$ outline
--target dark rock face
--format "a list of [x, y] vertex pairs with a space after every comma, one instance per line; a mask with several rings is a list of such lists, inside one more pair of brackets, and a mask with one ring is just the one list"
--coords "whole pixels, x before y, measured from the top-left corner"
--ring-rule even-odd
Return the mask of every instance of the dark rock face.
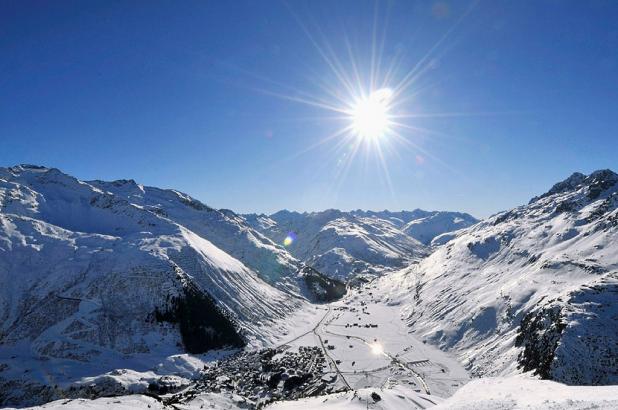
[[618, 272], [614, 272], [602, 278], [571, 293], [562, 313], [567, 320], [568, 325], [563, 332], [560, 342], [555, 352], [555, 356], [551, 371], [551, 378], [567, 384], [578, 385], [613, 385], [618, 384]]
[[524, 347], [518, 359], [520, 369], [530, 371], [544, 379], [549, 379], [572, 385], [610, 385], [618, 383], [618, 324], [616, 320], [618, 312], [618, 273], [612, 273], [568, 294], [567, 300], [553, 300], [526, 315], [522, 321], [516, 341], [516, 346]]
[[612, 171], [607, 169], [594, 172], [590, 176], [586, 178], [586, 182], [589, 187], [588, 198], [592, 200], [596, 199], [605, 191], [611, 188], [618, 183], [618, 175]]
[[560, 193], [576, 189], [585, 179], [587, 176], [579, 172], [575, 172], [569, 177], [563, 181], [556, 183], [549, 191], [542, 195], [538, 197], [532, 199], [531, 202], [536, 200], [542, 198], [558, 193]]
[[184, 290], [184, 296], [172, 299], [168, 310], [164, 312], [155, 311], [156, 321], [163, 321], [178, 324], [184, 346], [187, 352], [195, 354], [203, 353], [209, 350], [226, 347], [243, 347], [245, 343], [241, 336], [237, 333], [233, 320], [220, 309], [209, 295], [192, 286], [187, 286]]
[[346, 285], [341, 281], [327, 277], [311, 267], [307, 266], [301, 269], [300, 274], [304, 280], [311, 297], [314, 301], [322, 303], [336, 301], [343, 297], [346, 293]]
[[181, 202], [187, 206], [199, 211], [213, 211], [213, 209], [204, 204], [197, 200], [191, 198], [189, 199], [183, 198], [179, 198], [180, 202]]
[[618, 174], [608, 169], [596, 171], [587, 176], [581, 173], [577, 172], [573, 174], [567, 179], [556, 184], [547, 192], [531, 199], [530, 204], [540, 199], [556, 194], [574, 190], [584, 186], [588, 186], [588, 193], [587, 195], [589, 200], [594, 200], [600, 197], [602, 193], [618, 184]]
[[515, 342], [515, 346], [522, 346], [523, 350], [518, 359], [520, 368], [525, 371], [534, 371], [534, 373], [544, 379], [551, 379], [551, 368], [555, 353], [556, 348], [565, 325], [561, 317], [561, 307], [558, 305], [551, 305], [529, 313], [524, 317], [521, 323], [518, 335]]
[[518, 217], [517, 213], [514, 211], [508, 211], [501, 214], [496, 217], [493, 224], [494, 226], [510, 220], [514, 219]]

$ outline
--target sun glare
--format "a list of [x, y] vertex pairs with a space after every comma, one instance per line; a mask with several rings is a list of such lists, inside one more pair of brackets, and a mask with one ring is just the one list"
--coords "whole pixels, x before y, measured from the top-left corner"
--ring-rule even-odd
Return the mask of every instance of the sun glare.
[[385, 352], [384, 351], [382, 344], [376, 342], [372, 344], [370, 344], [370, 346], [371, 352], [375, 355], [381, 355]]
[[[308, 106], [323, 112], [315, 115], [298, 117], [298, 121], [315, 121], [323, 131], [326, 121], [333, 121], [329, 131], [325, 136], [318, 138], [306, 148], [284, 160], [289, 161], [329, 143], [329, 155], [334, 161], [327, 165], [333, 172], [333, 196], [339, 190], [350, 173], [359, 172], [360, 167], [353, 167], [354, 161], [364, 161], [364, 169], [371, 172], [369, 165], [375, 166], [375, 171], [395, 199], [395, 193], [391, 181], [390, 168], [397, 161], [404, 160], [404, 155], [409, 155], [415, 162], [406, 161], [408, 165], [425, 166], [426, 161], [434, 161], [442, 166], [452, 168], [423, 147], [424, 140], [451, 137], [447, 134], [423, 127], [424, 118], [432, 118], [470, 115], [464, 112], [428, 112], [416, 111], [423, 106], [420, 96], [437, 88], [442, 82], [432, 78], [440, 61], [450, 46], [447, 41], [474, 6], [470, 6], [434, 44], [427, 44], [426, 50], [412, 50], [411, 56], [403, 49], [399, 50], [399, 46], [385, 49], [388, 18], [388, 13], [375, 3], [371, 36], [350, 36], [344, 28], [341, 34], [333, 37], [338, 42], [331, 42], [314, 19], [298, 14], [290, 7], [291, 13], [328, 69], [310, 77], [314, 82], [311, 88], [300, 88], [249, 72], [240, 71], [259, 80], [264, 86], [253, 88], [268, 95]], [[283, 239], [283, 246], [294, 246], [295, 236], [289, 236]]]
[[360, 98], [352, 108], [351, 113], [351, 117], [353, 129], [357, 136], [364, 139], [374, 139], [382, 137], [388, 132], [390, 123], [389, 112], [389, 105], [392, 94], [392, 90], [388, 88], [383, 88], [372, 93], [368, 97]]

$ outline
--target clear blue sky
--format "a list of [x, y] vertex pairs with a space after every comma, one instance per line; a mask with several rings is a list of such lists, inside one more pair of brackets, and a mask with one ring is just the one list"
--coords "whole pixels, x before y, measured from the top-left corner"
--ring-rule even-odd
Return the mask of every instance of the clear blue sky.
[[[618, 3], [613, 1], [510, 1], [378, 2], [333, 1], [225, 1], [4, 1], [0, 3], [0, 166], [31, 163], [57, 167], [81, 179], [132, 178], [144, 184], [180, 189], [215, 207], [223, 207], [242, 212], [271, 212], [284, 208], [297, 210], [346, 209], [409, 209], [413, 208], [463, 210], [480, 217], [526, 202], [572, 172], [618, 167]], [[400, 59], [394, 77], [400, 79], [421, 60], [426, 73], [407, 91], [401, 109], [415, 114], [445, 114], [407, 119], [407, 125], [430, 130], [430, 134], [402, 129], [402, 133], [416, 148], [389, 141], [383, 162], [390, 175], [390, 189], [375, 151], [354, 158], [344, 179], [340, 167], [348, 152], [332, 140], [306, 151], [343, 125], [328, 111], [273, 95], [329, 97], [328, 90], [340, 94], [344, 89], [307, 34], [324, 50], [331, 50], [341, 63], [341, 70], [353, 78], [346, 38], [361, 74], [369, 72], [374, 21], [383, 44], [382, 65], [387, 68], [394, 57]]]

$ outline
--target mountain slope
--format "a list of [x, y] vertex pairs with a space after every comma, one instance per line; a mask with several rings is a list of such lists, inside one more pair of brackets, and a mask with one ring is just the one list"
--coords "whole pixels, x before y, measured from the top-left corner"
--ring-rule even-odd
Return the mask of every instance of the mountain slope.
[[587, 175], [575, 174], [525, 205], [493, 216], [469, 228], [457, 232], [454, 239], [439, 248], [417, 266], [400, 272], [384, 281], [384, 288], [392, 290], [391, 297], [402, 301], [412, 329], [440, 347], [454, 350], [474, 374], [496, 375], [530, 371], [542, 377], [573, 384], [612, 384], [618, 382], [618, 348], [615, 343], [618, 338], [617, 303], [618, 267], [618, 176], [607, 169]]
[[438, 410], [483, 410], [508, 409], [547, 410], [547, 409], [580, 410], [594, 409], [599, 410], [610, 410], [618, 407], [618, 386], [569, 386], [545, 380], [535, 380], [522, 377], [509, 377], [507, 378], [485, 378], [474, 380], [464, 386], [451, 397], [434, 408]]
[[307, 213], [280, 211], [269, 216], [252, 214], [244, 216], [248, 224], [277, 243], [284, 243], [285, 238], [291, 233], [294, 239], [287, 247], [288, 251], [298, 259], [333, 278], [346, 279], [359, 274], [374, 274], [403, 267], [426, 256], [428, 250], [420, 241], [427, 245], [434, 236], [470, 225], [478, 221], [469, 215], [450, 212], [424, 211], [419, 209], [412, 211], [391, 212], [387, 211], [365, 211], [359, 210], [348, 212], [335, 210]]
[[428, 216], [410, 221], [402, 229], [402, 231], [426, 245], [431, 244], [432, 240], [438, 236], [471, 226], [479, 221], [467, 213], [451, 212], [436, 212]]
[[276, 245], [269, 239], [246, 224], [243, 218], [228, 210], [217, 210], [209, 207], [181, 192], [139, 185], [134, 180], [121, 180], [112, 182], [96, 181], [87, 182], [93, 186], [151, 212], [180, 224], [200, 236], [207, 239], [222, 250], [238, 259], [255, 272], [263, 279], [274, 285], [290, 289], [290, 279], [298, 269], [298, 262], [287, 252], [281, 247]]
[[280, 211], [268, 217], [261, 215], [250, 215], [244, 216], [251, 225], [279, 243], [283, 243], [287, 235], [292, 232], [295, 240], [286, 247], [293, 256], [332, 278], [345, 279], [357, 274], [374, 274], [393, 267], [402, 267], [426, 254], [424, 246], [403, 233], [389, 221], [374, 217], [359, 217], [337, 210], [328, 210], [323, 212], [303, 213]]
[[[0, 365], [1, 391], [10, 392], [9, 398], [0, 396], [0, 402], [19, 398], [20, 394], [31, 395], [31, 391], [20, 391], [18, 386], [71, 382], [76, 374], [113, 370], [120, 358], [129, 355], [163, 357], [184, 351], [197, 352], [228, 346], [237, 346], [266, 337], [277, 330], [263, 325], [284, 316], [304, 303], [297, 293], [277, 289], [264, 282], [255, 271], [192, 230], [226, 232], [237, 239], [236, 246], [246, 251], [240, 255], [250, 263], [263, 269], [275, 265], [277, 272], [260, 271], [283, 289], [292, 287], [293, 258], [258, 234], [217, 212], [210, 220], [197, 212], [214, 213], [181, 193], [155, 191], [158, 195], [171, 197], [167, 203], [144, 189], [143, 196], [121, 195], [100, 188], [106, 183], [89, 184], [52, 169], [30, 166], [0, 168], [0, 284], [0, 357], [13, 359]], [[183, 222], [182, 201], [188, 202], [187, 219]], [[63, 369], [67, 364], [78, 369], [68, 375]], [[211, 219], [217, 221], [216, 228], [203, 228]], [[217, 241], [231, 243], [232, 239], [219, 234]], [[221, 227], [229, 220], [232, 228]], [[130, 189], [142, 191], [137, 184]]]
[[353, 216], [369, 217], [373, 217], [387, 220], [394, 224], [401, 231], [424, 244], [429, 245], [434, 238], [440, 235], [468, 227], [478, 222], [478, 220], [469, 214], [460, 212], [440, 211], [427, 211], [419, 209], [411, 211], [402, 211], [396, 212], [386, 211], [366, 211], [358, 210], [350, 212]]

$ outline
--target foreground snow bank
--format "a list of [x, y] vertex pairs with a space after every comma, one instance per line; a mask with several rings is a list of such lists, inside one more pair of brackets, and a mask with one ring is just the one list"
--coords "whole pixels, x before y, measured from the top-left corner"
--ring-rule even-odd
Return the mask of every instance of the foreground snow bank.
[[[391, 410], [408, 409], [490, 410], [498, 409], [502, 410], [517, 409], [539, 410], [554, 409], [582, 410], [586, 409], [611, 410], [618, 408], [618, 386], [569, 386], [555, 382], [517, 377], [508, 378], [485, 378], [472, 381], [457, 391], [453, 396], [446, 400], [430, 395], [421, 394], [401, 385], [388, 389], [369, 388], [329, 395], [275, 403], [267, 408], [271, 410], [330, 409], [386, 409]], [[136, 395], [124, 396], [92, 400], [80, 399], [55, 401], [32, 409], [93, 410], [164, 409], [165, 405], [151, 397]], [[189, 410], [202, 408], [233, 409], [247, 408], [244, 402], [238, 395], [202, 393], [185, 403], [176, 405], [176, 408]]]
[[375, 409], [393, 410], [404, 409], [408, 410], [413, 409], [424, 409], [435, 405], [443, 400], [433, 396], [417, 393], [410, 389], [403, 386], [396, 386], [391, 389], [362, 389], [350, 392], [340, 393], [317, 397], [303, 399], [295, 401], [280, 402], [272, 405], [268, 409], [276, 410], [325, 409], [364, 409], [368, 408]]
[[94, 400], [83, 399], [63, 400], [59, 400], [48, 403], [42, 406], [33, 407], [22, 410], [37, 409], [51, 409], [74, 410], [80, 410], [84, 409], [91, 410], [107, 409], [122, 410], [145, 409], [158, 410], [166, 408], [162, 403], [151, 397], [140, 395], [132, 395], [126, 396], [107, 398], [101, 398]]
[[181, 410], [195, 410], [207, 408], [237, 410], [247, 408], [243, 399], [235, 395], [204, 393], [196, 396], [186, 403], [173, 405], [173, 407], [167, 406], [161, 401], [149, 396], [143, 395], [131, 395], [93, 399], [66, 399], [54, 401], [43, 405], [21, 409], [18, 410], [128, 410], [164, 410], [173, 408]]
[[[486, 378], [474, 380], [461, 388], [451, 398], [444, 400], [436, 397], [420, 394], [402, 386], [397, 386], [391, 389], [364, 389], [353, 392], [341, 393], [289, 402], [277, 403], [268, 408], [275, 410], [322, 409], [387, 409], [391, 410], [424, 408], [456, 410], [496, 410], [522, 409], [535, 410], [558, 409], [581, 410], [585, 409], [608, 410], [618, 409], [618, 386], [570, 386], [550, 381], [531, 379], [520, 377]], [[377, 392], [378, 396], [371, 396]]]
[[467, 384], [457, 391], [452, 397], [438, 405], [435, 409], [464, 410], [523, 409], [587, 409], [608, 410], [618, 408], [618, 386], [569, 386], [552, 381], [528, 379], [520, 377], [513, 377], [509, 378], [484, 378], [475, 380]]

